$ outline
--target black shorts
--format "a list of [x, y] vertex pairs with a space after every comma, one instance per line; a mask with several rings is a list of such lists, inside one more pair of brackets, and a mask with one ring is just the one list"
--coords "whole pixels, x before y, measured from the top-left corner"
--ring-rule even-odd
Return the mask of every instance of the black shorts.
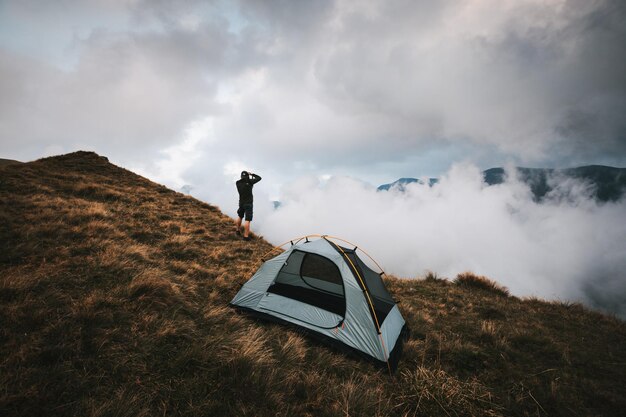
[[245, 214], [245, 220], [248, 221], [252, 221], [253, 217], [253, 205], [251, 204], [242, 204], [244, 205], [240, 205], [238, 210], [237, 211], [238, 216], [239, 218], [243, 218]]

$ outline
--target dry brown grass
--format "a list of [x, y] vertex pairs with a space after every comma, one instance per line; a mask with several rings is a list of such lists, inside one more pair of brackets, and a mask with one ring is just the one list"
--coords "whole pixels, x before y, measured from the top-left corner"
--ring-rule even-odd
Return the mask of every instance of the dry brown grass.
[[478, 276], [471, 272], [463, 272], [465, 273], [458, 274], [454, 282], [458, 285], [468, 288], [475, 288], [491, 292], [498, 295], [504, 296], [506, 297], [510, 295], [508, 289], [502, 286], [486, 277], [482, 276]]
[[[459, 414], [474, 416], [502, 416], [503, 408], [494, 402], [494, 397], [490, 390], [475, 379], [464, 381], [450, 375], [442, 369], [431, 369], [424, 367], [419, 367], [409, 371], [404, 371], [401, 375], [405, 390], [400, 397], [407, 410], [415, 415], [445, 415], [450, 416]], [[458, 410], [462, 410], [461, 414]]]
[[113, 165], [95, 154], [78, 153], [0, 168], [0, 415], [144, 416], [163, 415], [312, 416], [619, 415], [624, 408], [626, 330], [623, 322], [573, 305], [510, 297], [499, 285], [482, 277], [457, 279], [456, 286], [430, 272], [425, 280], [386, 279], [413, 332], [394, 378], [371, 365], [335, 351], [283, 326], [254, 320], [226, 306], [239, 288], [255, 271], [271, 245], [259, 238], [246, 243], [236, 238], [232, 221], [216, 208], [170, 190]]

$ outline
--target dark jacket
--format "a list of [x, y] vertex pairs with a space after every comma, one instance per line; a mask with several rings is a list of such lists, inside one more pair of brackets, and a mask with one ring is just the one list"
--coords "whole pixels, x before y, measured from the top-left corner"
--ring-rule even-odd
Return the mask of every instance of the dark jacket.
[[253, 204], [253, 196], [252, 191], [253, 185], [260, 181], [261, 177], [255, 174], [251, 174], [248, 179], [241, 179], [236, 182], [237, 189], [239, 194], [239, 205], [249, 204]]

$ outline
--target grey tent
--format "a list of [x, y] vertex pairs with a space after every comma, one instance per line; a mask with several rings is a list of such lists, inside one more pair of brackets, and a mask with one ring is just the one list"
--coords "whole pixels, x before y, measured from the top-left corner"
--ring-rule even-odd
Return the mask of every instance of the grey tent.
[[401, 353], [403, 336], [409, 333], [405, 322], [394, 300], [387, 291], [379, 274], [366, 265], [357, 254], [357, 248], [349, 249], [332, 241], [338, 239], [320, 235], [318, 239], [307, 236], [292, 244], [290, 248], [277, 256], [263, 263], [256, 273], [243, 286], [231, 302], [232, 306], [272, 320], [295, 325], [330, 343], [359, 353], [381, 364], [388, 366], [390, 371], [395, 371]]

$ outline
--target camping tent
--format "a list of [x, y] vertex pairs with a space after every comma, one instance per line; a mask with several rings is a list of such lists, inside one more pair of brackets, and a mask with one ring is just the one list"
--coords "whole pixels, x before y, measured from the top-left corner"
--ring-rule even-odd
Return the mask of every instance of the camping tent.
[[358, 352], [375, 361], [388, 366], [390, 371], [394, 371], [401, 353], [402, 338], [408, 331], [403, 318], [394, 300], [386, 290], [380, 274], [371, 269], [357, 254], [357, 248], [350, 249], [333, 242], [340, 239], [324, 236], [308, 236], [298, 240], [287, 250], [262, 264], [258, 271], [246, 282], [232, 301], [231, 305], [265, 318], [295, 325], [332, 344]]

